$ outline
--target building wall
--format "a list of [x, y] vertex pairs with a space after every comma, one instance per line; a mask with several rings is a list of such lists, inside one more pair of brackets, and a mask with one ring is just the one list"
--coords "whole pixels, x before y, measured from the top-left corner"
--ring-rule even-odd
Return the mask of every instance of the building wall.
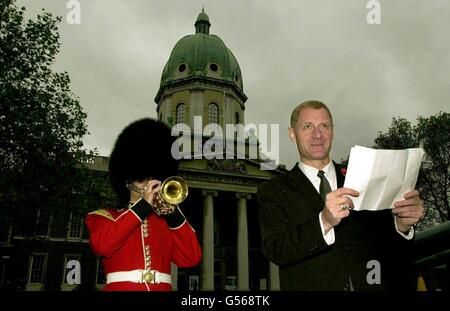
[[208, 116], [209, 108], [209, 103], [217, 103], [219, 110], [219, 125], [224, 129], [227, 124], [235, 124], [236, 120], [236, 113], [239, 113], [239, 122], [244, 124], [245, 120], [244, 113], [244, 104], [238, 98], [234, 92], [226, 87], [215, 86], [198, 83], [193, 83], [190, 85], [186, 85], [174, 88], [166, 92], [158, 106], [158, 119], [170, 125], [176, 124], [176, 111], [179, 104], [184, 103], [185, 107], [184, 122], [194, 129], [194, 116], [201, 116], [203, 124], [202, 130], [209, 122]]

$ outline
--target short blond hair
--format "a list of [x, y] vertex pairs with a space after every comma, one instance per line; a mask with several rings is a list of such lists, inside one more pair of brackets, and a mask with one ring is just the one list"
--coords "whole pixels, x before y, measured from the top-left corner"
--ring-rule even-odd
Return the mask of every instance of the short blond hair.
[[293, 128], [297, 122], [299, 114], [303, 109], [308, 108], [318, 109], [322, 109], [322, 108], [326, 110], [330, 118], [331, 122], [332, 125], [333, 123], [333, 119], [330, 111], [328, 107], [322, 102], [314, 100], [310, 100], [302, 103], [296, 106], [291, 115], [290, 122], [291, 127]]

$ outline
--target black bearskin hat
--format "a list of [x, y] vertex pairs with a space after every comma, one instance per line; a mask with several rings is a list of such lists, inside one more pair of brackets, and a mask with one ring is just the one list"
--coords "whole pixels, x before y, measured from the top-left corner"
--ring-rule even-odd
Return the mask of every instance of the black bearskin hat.
[[140, 181], [149, 178], [156, 179], [162, 181], [169, 177], [177, 174], [178, 163], [173, 157], [171, 153], [172, 144], [175, 139], [171, 134], [170, 128], [163, 123], [154, 119], [146, 118], [135, 121], [130, 124], [121, 132], [116, 141], [109, 160], [109, 174], [112, 187], [118, 196], [120, 208], [128, 204], [130, 197], [129, 191], [126, 187], [127, 182]]

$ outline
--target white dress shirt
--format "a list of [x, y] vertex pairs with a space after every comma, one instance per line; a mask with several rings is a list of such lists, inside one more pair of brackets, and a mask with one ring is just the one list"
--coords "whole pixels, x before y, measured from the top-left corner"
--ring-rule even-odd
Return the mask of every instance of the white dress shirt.
[[[300, 169], [312, 183], [319, 194], [320, 192], [320, 178], [317, 176], [319, 169], [315, 168], [311, 166], [307, 165], [300, 161], [298, 165]], [[336, 175], [335, 166], [331, 160], [322, 170], [323, 170], [328, 181], [330, 185], [331, 191], [337, 190], [337, 179]], [[319, 216], [319, 221], [324, 240], [328, 245], [332, 245], [335, 241], [335, 236], [334, 227], [325, 234], [325, 229], [322, 220], [321, 213], [320, 211]], [[414, 234], [414, 229], [411, 227], [409, 231], [406, 235], [398, 230], [396, 221], [394, 216], [394, 224], [397, 231], [400, 235], [409, 240], [413, 238]]]
[[[300, 169], [306, 176], [311, 182], [317, 191], [320, 194], [320, 187], [321, 179], [317, 176], [319, 169], [311, 166], [307, 165], [300, 161], [299, 166]], [[331, 160], [323, 169], [325, 177], [326, 177], [330, 185], [331, 191], [337, 190], [337, 179], [336, 175], [335, 166]], [[335, 242], [335, 238], [334, 227], [325, 234], [325, 229], [322, 220], [321, 213], [320, 211], [319, 218], [320, 225], [323, 237], [327, 244], [330, 245]]]

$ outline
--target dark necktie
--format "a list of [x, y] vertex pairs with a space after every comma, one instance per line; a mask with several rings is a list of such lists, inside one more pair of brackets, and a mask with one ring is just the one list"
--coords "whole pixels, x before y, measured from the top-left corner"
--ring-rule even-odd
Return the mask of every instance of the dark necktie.
[[324, 174], [324, 171], [320, 170], [319, 170], [317, 175], [321, 180], [319, 190], [320, 195], [325, 202], [326, 194], [332, 191], [329, 183], [327, 179]]

